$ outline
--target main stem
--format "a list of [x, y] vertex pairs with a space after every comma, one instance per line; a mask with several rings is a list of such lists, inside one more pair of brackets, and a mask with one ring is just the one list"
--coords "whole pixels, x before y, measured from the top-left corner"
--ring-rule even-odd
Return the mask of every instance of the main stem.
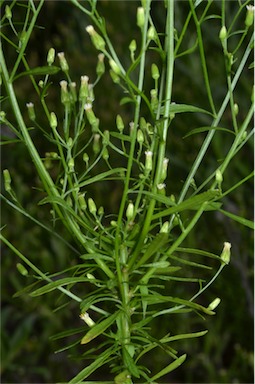
[[[172, 91], [173, 78], [174, 64], [174, 0], [168, 0], [167, 3], [166, 37], [165, 47], [165, 51], [167, 54], [166, 75], [165, 96], [164, 117], [163, 130], [160, 139], [159, 147], [157, 157], [157, 166], [154, 180], [153, 185], [152, 192], [156, 194], [161, 174], [162, 166], [165, 155], [166, 142], [168, 129], [169, 125], [169, 114], [171, 101]], [[151, 199], [148, 208], [140, 238], [129, 262], [129, 268], [132, 268], [137, 256], [138, 255], [146, 237], [150, 226], [156, 202], [156, 199]]]

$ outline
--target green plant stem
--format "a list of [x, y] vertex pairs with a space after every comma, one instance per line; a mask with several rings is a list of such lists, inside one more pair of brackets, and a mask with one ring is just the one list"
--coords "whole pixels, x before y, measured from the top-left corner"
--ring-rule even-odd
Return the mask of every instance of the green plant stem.
[[[196, 27], [198, 39], [198, 42], [200, 53], [202, 67], [204, 78], [207, 94], [212, 112], [215, 117], [216, 115], [216, 111], [211, 91], [207, 67], [205, 55], [203, 41], [201, 29], [201, 23], [198, 19], [196, 14], [194, 4], [192, 0], [189, 0], [191, 9]], [[211, 0], [208, 4], [209, 7], [211, 3]]]
[[39, 3], [37, 8], [33, 16], [28, 29], [25, 33], [25, 36], [20, 49], [18, 57], [16, 60], [10, 76], [10, 81], [12, 81], [15, 75], [21, 60], [24, 56], [24, 53], [30, 38], [30, 37], [35, 25], [35, 23], [42, 7], [44, 3], [44, 0], [41, 0]]
[[[179, 197], [178, 202], [179, 203], [183, 201], [185, 196], [196, 173], [202, 161], [209, 146], [216, 131], [217, 130], [211, 130], [207, 135], [201, 148], [194, 162], [185, 182]], [[244, 67], [246, 63], [251, 52], [254, 35], [253, 34], [249, 43], [248, 44], [239, 66], [233, 79], [231, 88], [233, 93], [233, 91], [242, 73]], [[228, 104], [230, 98], [229, 91], [225, 97], [221, 107], [218, 113], [216, 118], [214, 120], [211, 125], [213, 127], [217, 127]], [[172, 217], [171, 220], [172, 221], [174, 217]]]
[[[157, 166], [154, 180], [153, 185], [153, 192], [156, 193], [161, 173], [163, 161], [164, 160], [166, 143], [167, 134], [169, 123], [169, 113], [171, 101], [172, 89], [173, 76], [174, 62], [174, 1], [168, 0], [167, 5], [167, 12], [166, 35], [165, 50], [167, 53], [166, 85], [165, 88], [165, 99], [164, 120], [162, 136], [160, 138], [159, 149], [157, 155]], [[135, 249], [134, 250], [128, 264], [130, 270], [132, 268], [143, 244], [148, 232], [152, 218], [156, 202], [156, 199], [151, 199], [148, 207], [142, 231]]]

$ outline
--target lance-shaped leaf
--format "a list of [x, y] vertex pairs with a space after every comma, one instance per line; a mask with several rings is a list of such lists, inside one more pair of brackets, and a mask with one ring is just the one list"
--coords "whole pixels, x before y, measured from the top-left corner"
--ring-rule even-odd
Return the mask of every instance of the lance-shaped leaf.
[[80, 383], [85, 379], [91, 375], [94, 371], [101, 367], [110, 360], [110, 356], [116, 351], [111, 348], [109, 348], [100, 355], [88, 366], [87, 366], [72, 379], [70, 380], [68, 384], [76, 384]]
[[[148, 305], [152, 304], [156, 304], [163, 303], [171, 302], [192, 308], [193, 309], [198, 311], [203, 312], [209, 315], [213, 315], [216, 313], [211, 310], [202, 306], [202, 305], [195, 303], [191, 301], [174, 297], [170, 296], [166, 296], [154, 294], [144, 298], [148, 301]], [[155, 317], [167, 312], [168, 310], [167, 309], [156, 313], [156, 314], [152, 316]]]
[[202, 193], [195, 196], [191, 197], [177, 205], [162, 211], [152, 216], [154, 220], [159, 218], [162, 217], [170, 215], [174, 213], [190, 209], [198, 209], [203, 203], [212, 201], [212, 200], [220, 195], [220, 192], [217, 190], [209, 190], [207, 191]]
[[85, 277], [69, 277], [61, 279], [53, 282], [51, 282], [45, 286], [41, 287], [30, 293], [30, 296], [34, 297], [39, 296], [59, 288], [65, 285], [72, 284], [80, 283], [89, 281], [89, 279]]
[[52, 75], [58, 73], [60, 70], [60, 68], [56, 66], [44, 66], [40, 67], [36, 67], [36, 68], [25, 71], [17, 75], [14, 79], [15, 80], [21, 76], [30, 75], [34, 76], [35, 75]]
[[79, 183], [79, 186], [80, 188], [93, 183], [106, 179], [107, 177], [112, 175], [114, 174], [118, 174], [118, 173], [122, 174], [127, 170], [124, 168], [115, 168], [114, 169], [110, 169], [110, 170], [99, 174], [93, 177], [89, 177], [88, 179], [84, 181]]
[[173, 362], [171, 363], [163, 369], [157, 374], [152, 377], [151, 380], [152, 381], [158, 380], [161, 377], [169, 373], [177, 368], [184, 362], [186, 358], [186, 353], [178, 358]]
[[254, 222], [250, 220], [244, 218], [240, 216], [234, 214], [230, 212], [226, 211], [222, 209], [218, 209], [220, 210], [218, 211], [227, 216], [233, 220], [238, 222], [243, 225], [249, 228], [254, 230]]
[[120, 312], [118, 311], [116, 312], [102, 321], [91, 328], [85, 335], [82, 339], [81, 342], [81, 344], [86, 344], [97, 337], [105, 331], [117, 318]]
[[[204, 113], [213, 116], [210, 112], [204, 109], [192, 105], [180, 104], [171, 103], [169, 109], [170, 114], [181, 113], [193, 112], [194, 113]], [[161, 109], [161, 112], [163, 115], [164, 111], [164, 105]]]

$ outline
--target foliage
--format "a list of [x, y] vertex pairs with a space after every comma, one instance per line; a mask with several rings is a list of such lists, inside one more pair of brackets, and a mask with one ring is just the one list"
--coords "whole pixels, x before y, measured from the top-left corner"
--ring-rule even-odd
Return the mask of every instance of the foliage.
[[[207, 331], [196, 326], [192, 331], [187, 325], [193, 312], [200, 319], [213, 314], [219, 300], [209, 300], [203, 295], [229, 262], [231, 244], [226, 242], [220, 255], [224, 238], [218, 235], [212, 251], [207, 244], [205, 251], [191, 238], [215, 211], [248, 228], [254, 226], [249, 219], [229, 211], [224, 205], [230, 194], [252, 178], [252, 172], [246, 171], [225, 186], [233, 162], [249, 145], [253, 132], [250, 127], [253, 111], [252, 101], [240, 118], [238, 114], [238, 87], [248, 62], [252, 48], [250, 29], [251, 10], [246, 8], [247, 2], [238, 5], [232, 22], [228, 24], [225, 1], [217, 14], [210, 13], [211, 2], [205, 3], [188, 1], [185, 5], [189, 10], [183, 24], [173, 16], [180, 11], [180, 4], [170, 0], [160, 4], [165, 23], [158, 29], [153, 18], [153, 3], [144, 0], [137, 9], [136, 22], [140, 37], [134, 36], [129, 45], [129, 60], [120, 57], [107, 31], [107, 23], [98, 11], [101, 6], [94, 1], [83, 3], [73, 0], [67, 6], [74, 6], [94, 24], [86, 27], [94, 49], [100, 51], [92, 82], [83, 74], [78, 88], [73, 80], [68, 58], [63, 52], [58, 53], [59, 63], [55, 63], [55, 50], [51, 48], [44, 63], [32, 69], [25, 55], [44, 2], [40, 2], [12, 3], [6, 6], [2, 19], [1, 71], [6, 94], [3, 98], [2, 124], [12, 130], [14, 137], [5, 137], [3, 143], [19, 149], [22, 144], [26, 147], [40, 180], [35, 179], [36, 190], [32, 209], [23, 208], [16, 181], [13, 189], [10, 171], [3, 169], [5, 192], [2, 197], [7, 206], [31, 220], [35, 226], [47, 231], [67, 256], [55, 263], [48, 256], [45, 265], [24, 254], [15, 245], [16, 239], [8, 239], [8, 228], [4, 228], [3, 242], [24, 264], [17, 263], [18, 270], [31, 281], [24, 290], [19, 286], [15, 297], [25, 294], [29, 299], [47, 294], [57, 298], [54, 304], [56, 313], [67, 312], [69, 307], [86, 325], [66, 326], [52, 339], [61, 341], [59, 352], [70, 350], [86, 364], [69, 382], [77, 383], [89, 378], [99, 379], [93, 373], [106, 365], [109, 376], [115, 383], [154, 382], [164, 377], [185, 362], [186, 354], [177, 352], [181, 343], [190, 344], [189, 339], [205, 335]], [[203, 27], [211, 20], [217, 23], [217, 46], [221, 51], [226, 88], [220, 98], [213, 90], [207, 59], [206, 46], [203, 36]], [[191, 105], [183, 99], [174, 72], [197, 51], [196, 60], [200, 60], [204, 100], [200, 103], [194, 98]], [[197, 148], [197, 153], [185, 163], [185, 181], [181, 189], [175, 187], [181, 182], [168, 168], [168, 162], [175, 150], [169, 139], [173, 131], [183, 121], [189, 121], [183, 141]], [[121, 88], [120, 107], [111, 114], [111, 129], [105, 129], [97, 96], [103, 76], [110, 76], [113, 85]], [[29, 78], [34, 88], [33, 98], [37, 97], [36, 104], [27, 100], [28, 119], [20, 108], [18, 84]], [[169, 319], [175, 324], [174, 314], [183, 319], [184, 329], [180, 333], [166, 325], [157, 331], [162, 318]], [[24, 11], [22, 23], [13, 23], [12, 15], [21, 5]], [[150, 355], [160, 354], [162, 363], [155, 368], [150, 362]], [[105, 193], [110, 194], [117, 189], [116, 201], [112, 204], [105, 199]], [[213, 159], [207, 154], [210, 146], [217, 147], [217, 158]], [[246, 13], [243, 29], [238, 30], [235, 23]], [[35, 322], [36, 316], [29, 316], [22, 329]], [[15, 345], [23, 341], [18, 333], [12, 343], [15, 356]], [[40, 147], [33, 138], [35, 131], [40, 132]], [[46, 212], [46, 220], [40, 220], [40, 210]], [[190, 28], [195, 38], [187, 43]], [[174, 155], [172, 163], [185, 161]], [[225, 123], [225, 113], [232, 122]], [[47, 148], [42, 156], [38, 149]], [[60, 80], [60, 95], [56, 92]]]

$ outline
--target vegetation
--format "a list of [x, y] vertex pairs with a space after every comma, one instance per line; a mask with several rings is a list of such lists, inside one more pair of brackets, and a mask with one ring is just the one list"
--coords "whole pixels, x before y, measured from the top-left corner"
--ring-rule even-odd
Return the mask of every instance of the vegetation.
[[1, 119], [3, 135], [3, 222], [1, 238], [3, 243], [2, 382], [85, 382], [138, 383], [173, 382], [252, 382], [252, 293], [250, 280], [252, 276], [252, 222], [250, 206], [252, 202], [251, 170], [253, 101], [251, 79], [253, 38], [252, 29], [254, 9], [250, 2], [178, 1], [106, 2], [69, 0], [61, 3], [30, 0], [21, 3], [14, 1], [2, 4], [0, 64], [3, 89]]

